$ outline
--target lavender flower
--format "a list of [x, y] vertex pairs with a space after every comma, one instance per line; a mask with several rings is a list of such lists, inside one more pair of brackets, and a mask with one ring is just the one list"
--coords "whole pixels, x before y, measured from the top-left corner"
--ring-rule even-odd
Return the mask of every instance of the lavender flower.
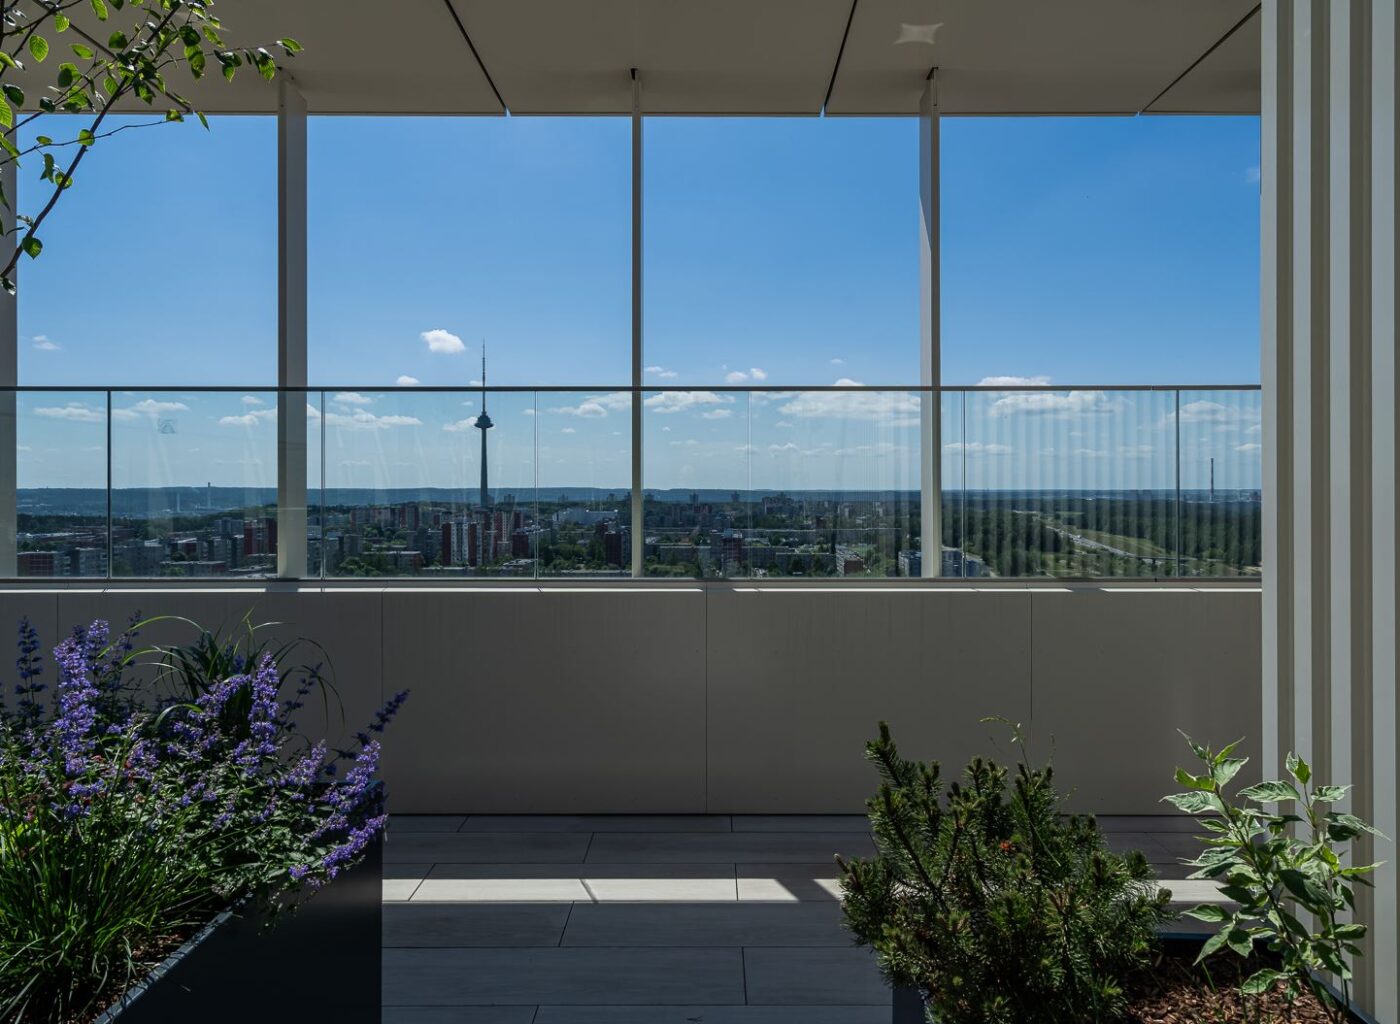
[[95, 703], [98, 693], [91, 681], [82, 643], [77, 638], [70, 638], [55, 648], [54, 655], [59, 667], [58, 704], [59, 715], [54, 724], [57, 754], [62, 758], [66, 773], [71, 776], [81, 773], [86, 767], [86, 757], [95, 745], [92, 734], [97, 723]]

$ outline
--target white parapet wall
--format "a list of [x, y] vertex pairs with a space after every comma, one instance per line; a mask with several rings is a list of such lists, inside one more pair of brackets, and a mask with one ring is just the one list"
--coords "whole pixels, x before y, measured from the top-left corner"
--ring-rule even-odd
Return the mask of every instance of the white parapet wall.
[[[1007, 728], [981, 719], [996, 715], [1027, 724], [1037, 754], [1051, 754], [1077, 808], [1103, 813], [1156, 814], [1186, 751], [1177, 729], [1220, 743], [1246, 736], [1246, 748], [1257, 749], [1260, 717], [1260, 593], [1250, 586], [1155, 587], [1096, 585], [970, 588], [913, 583], [896, 587], [752, 585], [439, 588], [270, 586], [220, 589], [107, 587], [0, 591], [0, 623], [31, 617], [48, 645], [73, 626], [101, 616], [119, 624], [134, 615], [179, 614], [213, 627], [248, 615], [325, 645], [346, 718], [331, 714], [332, 734], [354, 732], [388, 694], [405, 687], [413, 694], [386, 738], [386, 773], [393, 810], [413, 813], [516, 812], [849, 812], [861, 810], [876, 781], [862, 747], [884, 719], [911, 753], [957, 768], [974, 754], [1012, 755]], [[168, 622], [148, 629], [147, 638], [178, 639], [185, 627]]]

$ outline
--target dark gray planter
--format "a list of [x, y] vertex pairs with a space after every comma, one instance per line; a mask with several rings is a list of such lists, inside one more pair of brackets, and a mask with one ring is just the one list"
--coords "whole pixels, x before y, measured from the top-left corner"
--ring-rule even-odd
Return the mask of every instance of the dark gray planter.
[[338, 1024], [376, 1024], [380, 1021], [382, 836], [366, 850], [363, 860], [331, 882], [269, 931], [263, 932], [264, 914], [254, 906], [223, 913], [101, 1017], [95, 1024], [168, 1024], [179, 1020], [210, 1024], [306, 1024], [310, 1021], [334, 1021]]

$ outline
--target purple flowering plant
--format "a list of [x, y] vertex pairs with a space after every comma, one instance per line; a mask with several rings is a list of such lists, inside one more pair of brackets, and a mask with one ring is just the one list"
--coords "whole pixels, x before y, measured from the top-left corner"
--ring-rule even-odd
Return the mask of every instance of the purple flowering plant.
[[181, 653], [209, 671], [142, 675], [141, 653], [160, 652], [160, 665], [183, 664], [168, 648], [136, 649], [136, 626], [113, 638], [102, 620], [76, 630], [55, 647], [52, 681], [40, 657], [37, 631], [25, 620], [19, 628], [18, 680], [0, 704], [0, 1021], [56, 1023], [88, 1019], [218, 911], [251, 896], [279, 905], [297, 902], [353, 864], [385, 824], [377, 775], [382, 731], [407, 696], [400, 692], [385, 705], [350, 750], [336, 750], [299, 732], [295, 715], [322, 680], [317, 670], [289, 671], [282, 663], [291, 649], [214, 642], [227, 656], [208, 660], [210, 633]]

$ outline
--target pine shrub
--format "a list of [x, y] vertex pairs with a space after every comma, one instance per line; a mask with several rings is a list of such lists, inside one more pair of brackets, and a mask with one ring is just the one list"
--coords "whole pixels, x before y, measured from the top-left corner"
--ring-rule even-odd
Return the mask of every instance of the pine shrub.
[[916, 986], [924, 995], [930, 1019], [945, 1024], [1107, 1022], [1123, 1019], [1127, 978], [1149, 964], [1158, 924], [1167, 918], [1168, 893], [1154, 885], [1152, 871], [1140, 852], [1120, 856], [1109, 851], [1092, 817], [1063, 814], [1051, 767], [1031, 767], [1017, 731], [1021, 759], [1012, 777], [1006, 768], [978, 757], [966, 767], [964, 781], [943, 785], [939, 765], [903, 759], [883, 722], [879, 738], [867, 745], [867, 757], [878, 769], [882, 785], [868, 805], [878, 853], [874, 858], [842, 861], [845, 921], [860, 943], [872, 946], [887, 977], [896, 984]]

